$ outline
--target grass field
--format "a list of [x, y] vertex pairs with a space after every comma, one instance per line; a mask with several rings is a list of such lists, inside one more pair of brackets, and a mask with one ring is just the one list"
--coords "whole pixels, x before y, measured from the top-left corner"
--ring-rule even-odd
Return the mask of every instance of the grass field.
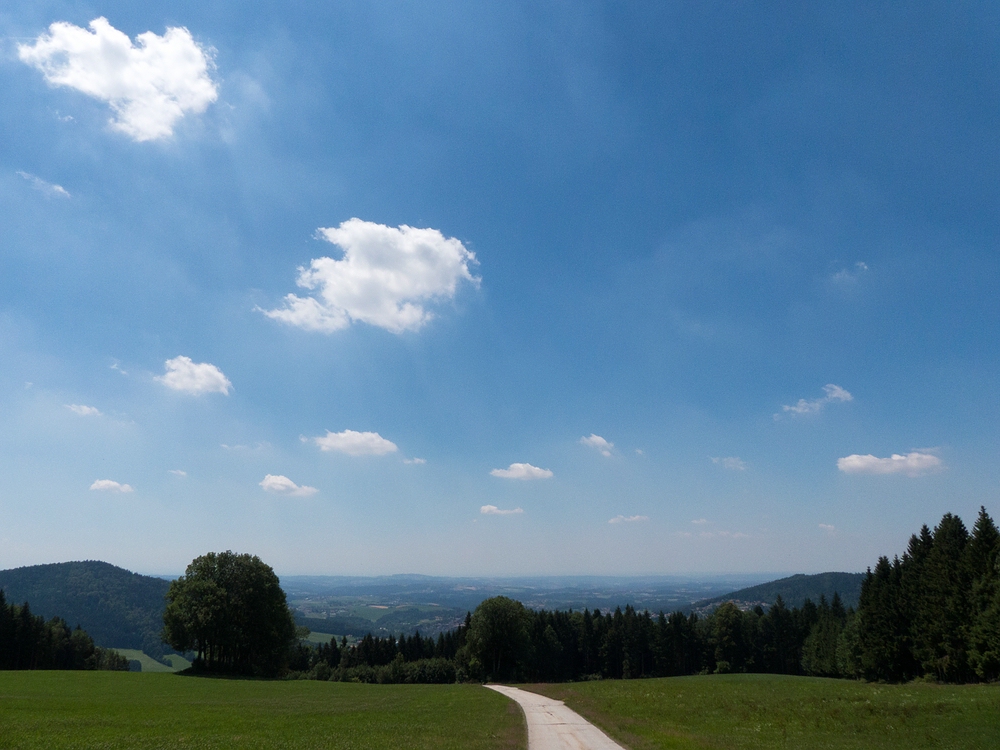
[[135, 660], [139, 661], [143, 672], [176, 672], [187, 668], [191, 666], [190, 662], [178, 655], [174, 654], [165, 656], [164, 659], [170, 662], [170, 666], [157, 661], [140, 650], [130, 649], [114, 649], [120, 654], [131, 660]]
[[352, 750], [384, 748], [500, 750], [522, 749], [527, 746], [521, 711], [504, 697], [476, 685], [370, 685], [301, 681], [264, 681], [213, 679], [164, 674], [93, 672], [0, 672], [0, 748], [234, 748], [333, 748]]
[[1000, 747], [1000, 685], [945, 686], [925, 683], [882, 685], [840, 680], [762, 675], [721, 675], [642, 680], [533, 685], [523, 687], [561, 700], [633, 750], [673, 748], [829, 748], [839, 750], [910, 750], [917, 748], [991, 749]]

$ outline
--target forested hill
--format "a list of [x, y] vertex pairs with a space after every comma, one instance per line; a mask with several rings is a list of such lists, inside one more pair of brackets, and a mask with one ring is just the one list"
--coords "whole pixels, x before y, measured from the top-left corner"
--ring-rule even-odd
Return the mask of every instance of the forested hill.
[[0, 571], [0, 586], [10, 603], [29, 602], [32, 612], [47, 618], [62, 617], [72, 628], [79, 624], [88, 632], [98, 647], [140, 649], [157, 659], [166, 652], [160, 639], [164, 600], [170, 582], [163, 579], [137, 574], [101, 561], [82, 561], [30, 566]]
[[821, 594], [830, 602], [834, 593], [838, 593], [845, 607], [857, 607], [864, 574], [859, 573], [828, 572], [814, 575], [799, 574], [735, 591], [725, 595], [697, 602], [693, 606], [698, 610], [729, 601], [750, 605], [759, 604], [766, 607], [774, 603], [779, 594], [787, 607], [801, 607], [807, 598], [818, 604]]

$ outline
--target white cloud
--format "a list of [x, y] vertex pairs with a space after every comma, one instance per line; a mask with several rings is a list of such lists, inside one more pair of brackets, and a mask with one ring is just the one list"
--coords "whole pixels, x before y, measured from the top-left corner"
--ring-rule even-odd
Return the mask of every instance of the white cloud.
[[320, 436], [313, 438], [313, 442], [323, 451], [335, 451], [344, 453], [351, 456], [374, 455], [379, 456], [398, 451], [398, 445], [384, 438], [375, 432], [359, 432], [348, 429], [338, 433], [334, 433], [328, 430], [325, 436]]
[[308, 486], [299, 486], [288, 478], [282, 475], [274, 475], [268, 474], [259, 484], [265, 491], [278, 494], [295, 497], [305, 497], [310, 496], [319, 491], [316, 488]]
[[480, 513], [486, 515], [507, 515], [522, 514], [523, 512], [522, 508], [518, 507], [513, 509], [501, 509], [493, 505], [486, 505], [481, 506]]
[[104, 479], [94, 481], [89, 488], [91, 490], [112, 492], [121, 493], [130, 493], [134, 491], [133, 487], [127, 484], [123, 484], [112, 480]]
[[741, 471], [746, 470], [747, 466], [746, 462], [738, 457], [710, 457], [713, 463], [719, 465], [728, 470]]
[[42, 193], [47, 197], [58, 197], [71, 198], [70, 193], [61, 186], [57, 184], [50, 183], [32, 174], [22, 171], [16, 173], [26, 180], [35, 189]]
[[194, 363], [189, 357], [179, 356], [165, 362], [166, 374], [154, 378], [171, 389], [194, 394], [217, 392], [228, 395], [232, 384], [217, 366], [207, 363]]
[[527, 463], [512, 463], [508, 469], [494, 469], [489, 473], [495, 477], [523, 480], [544, 479], [553, 477], [553, 473], [551, 470], [539, 468]]
[[821, 523], [817, 526], [828, 535], [833, 535], [836, 530], [835, 526], [828, 524]]
[[422, 465], [426, 464], [426, 460], [422, 458], [414, 458], [410, 459], [404, 459], [403, 463], [411, 465]]
[[832, 276], [832, 280], [836, 283], [841, 284], [853, 284], [859, 281], [860, 277], [869, 270], [867, 264], [861, 261], [857, 261], [851, 269], [846, 268], [839, 271]]
[[187, 477], [187, 472], [183, 470], [177, 469], [172, 470], [168, 470], [168, 472], [177, 476], [183, 478]]
[[118, 372], [124, 376], [128, 376], [128, 372], [122, 369], [116, 360], [111, 366], [110, 364], [110, 369], [114, 370]]
[[439, 230], [414, 228], [404, 225], [397, 228], [353, 218], [334, 228], [320, 228], [317, 232], [319, 237], [339, 247], [344, 252], [341, 260], [324, 257], [312, 260], [308, 268], [299, 267], [298, 286], [318, 293], [314, 296], [286, 295], [284, 308], [261, 311], [269, 317], [308, 330], [328, 333], [348, 327], [353, 322], [364, 322], [396, 333], [418, 330], [434, 317], [422, 303], [453, 298], [459, 281], [480, 282], [471, 272], [469, 267], [476, 262], [475, 256], [457, 238], [446, 238]]
[[650, 517], [641, 515], [626, 516], [622, 515], [609, 519], [608, 524], [632, 523], [648, 521]]
[[938, 470], [943, 468], [943, 463], [939, 457], [929, 453], [913, 451], [905, 455], [894, 454], [887, 458], [880, 458], [870, 454], [864, 455], [854, 454], [838, 459], [837, 466], [840, 471], [850, 474], [871, 474], [875, 475], [904, 474], [908, 476], [916, 476]]
[[636, 448], [635, 451], [637, 455], [644, 455], [644, 451], [641, 449]]
[[65, 407], [80, 416], [102, 416], [101, 412], [95, 407], [77, 404], [69, 404]]
[[691, 523], [697, 525], [704, 525], [708, 523], [707, 519], [703, 518], [699, 518], [699, 519], [692, 520]]
[[592, 433], [589, 437], [580, 437], [579, 443], [597, 450], [604, 456], [611, 457], [614, 444], [606, 440], [602, 437]]
[[[826, 384], [823, 389], [826, 395], [820, 398], [812, 400], [800, 399], [795, 405], [782, 405], [783, 412], [790, 413], [794, 415], [814, 414], [820, 412], [826, 404], [833, 402], [848, 402], [853, 400], [853, 395], [836, 384]], [[781, 416], [776, 413], [775, 418]]]
[[209, 73], [213, 66], [211, 51], [199, 45], [185, 27], [169, 27], [162, 37], [150, 31], [137, 36], [135, 46], [127, 35], [111, 26], [104, 17], [89, 22], [90, 31], [66, 22], [55, 22], [31, 44], [18, 45], [18, 55], [22, 61], [40, 70], [50, 85], [69, 87], [109, 104], [116, 116], [110, 121], [110, 126], [137, 141], [154, 140], [172, 135], [174, 124], [186, 114], [203, 112], [219, 95]]

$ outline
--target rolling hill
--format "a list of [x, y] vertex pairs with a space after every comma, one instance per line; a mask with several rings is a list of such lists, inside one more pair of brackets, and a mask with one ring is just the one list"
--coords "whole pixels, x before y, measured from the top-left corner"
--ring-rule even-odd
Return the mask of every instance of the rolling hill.
[[801, 607], [807, 597], [817, 604], [822, 594], [829, 601], [838, 592], [845, 607], [856, 607], [865, 574], [858, 573], [828, 572], [813, 575], [799, 574], [735, 591], [724, 595], [695, 602], [694, 607], [697, 610], [709, 609], [726, 601], [733, 601], [741, 605], [751, 605], [760, 604], [765, 607], [770, 606], [780, 594], [787, 607]]
[[31, 566], [0, 571], [0, 586], [8, 601], [16, 603], [28, 602], [33, 612], [46, 618], [61, 617], [72, 627], [80, 624], [100, 647], [138, 649], [155, 658], [160, 658], [169, 650], [160, 640], [165, 595], [170, 584], [168, 580], [137, 574], [101, 561], [80, 561]]

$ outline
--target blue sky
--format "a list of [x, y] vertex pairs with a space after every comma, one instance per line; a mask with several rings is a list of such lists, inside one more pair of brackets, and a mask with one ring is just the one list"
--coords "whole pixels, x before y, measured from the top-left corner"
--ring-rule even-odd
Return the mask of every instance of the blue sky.
[[854, 4], [455, 2], [213, 3], [13, 2], [0, 17], [0, 568], [91, 557], [146, 572], [178, 572], [197, 554], [224, 549], [254, 552], [285, 574], [614, 574], [862, 570], [948, 510], [971, 522], [980, 505], [998, 514], [998, 103], [998, 8], [988, 3]]

